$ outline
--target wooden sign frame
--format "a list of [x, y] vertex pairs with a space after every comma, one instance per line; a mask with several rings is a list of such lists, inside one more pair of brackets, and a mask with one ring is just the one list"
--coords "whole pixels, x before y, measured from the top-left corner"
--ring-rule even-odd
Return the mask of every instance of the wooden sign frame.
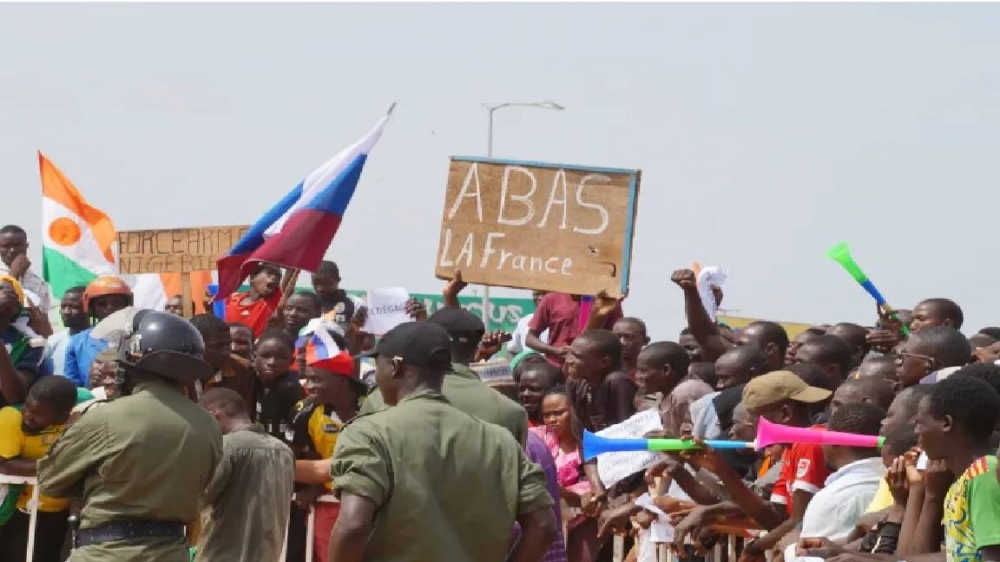
[[[449, 172], [434, 275], [440, 279], [452, 279], [455, 269], [460, 269], [465, 282], [487, 285], [591, 295], [604, 291], [610, 296], [621, 298], [628, 294], [641, 170], [463, 156], [452, 156], [449, 162]], [[505, 264], [501, 256], [497, 268], [486, 261], [491, 259], [489, 239], [481, 252], [462, 259], [457, 250], [477, 233], [482, 234], [487, 228], [504, 232], [488, 233], [486, 238], [496, 234], [498, 241], [510, 240], [512, 245], [524, 244], [526, 230], [512, 230], [502, 218], [506, 201], [516, 197], [506, 191], [512, 171], [531, 176], [531, 191], [518, 196], [531, 199], [532, 217], [542, 214], [539, 206], [545, 209], [542, 220], [532, 219], [539, 237], [531, 242], [534, 247], [549, 250], [563, 242], [572, 254], [559, 263], [573, 262], [572, 270], [582, 272], [584, 280], [564, 279], [554, 274], [547, 260], [544, 272], [511, 273], [500, 271]], [[585, 252], [580, 244], [566, 245], [567, 241], [584, 240], [583, 230], [575, 227], [568, 232], [566, 218], [571, 206], [601, 208], [604, 218], [613, 220], [615, 229], [597, 233]], [[499, 208], [495, 223], [484, 221], [483, 196], [479, 189], [481, 176], [487, 176], [504, 186], [496, 204]], [[456, 220], [456, 211], [464, 202], [458, 200], [469, 196], [466, 191], [469, 177], [475, 175], [478, 218], [479, 224], [463, 228], [469, 221], [467, 215]], [[562, 181], [562, 226], [558, 228], [546, 224], [560, 177]], [[615, 205], [613, 214], [603, 205], [584, 202], [581, 198], [586, 180], [595, 178], [594, 182], [586, 185], [591, 196]], [[609, 196], [609, 189], [627, 190], [627, 197]], [[543, 205], [534, 205], [534, 200], [544, 198], [549, 202]], [[616, 258], [600, 260], [601, 251]], [[486, 201], [487, 211], [493, 212], [493, 201]], [[552, 184], [537, 179], [540, 173], [544, 181], [551, 175]], [[621, 237], [621, 244], [608, 242]], [[502, 180], [496, 180], [496, 174], [502, 174]], [[519, 234], [503, 238], [514, 231]], [[477, 250], [483, 242], [476, 240]], [[480, 173], [478, 164], [486, 169]], [[583, 211], [575, 209], [577, 215]]]
[[[187, 319], [194, 315], [193, 298], [191, 292], [190, 274], [195, 271], [214, 270], [219, 257], [227, 253], [251, 227], [247, 225], [120, 231], [117, 234], [119, 273], [124, 274], [167, 273], [181, 273], [181, 282], [183, 314]], [[223, 233], [227, 234], [224, 240], [219, 235]], [[168, 300], [175, 295], [167, 295]]]

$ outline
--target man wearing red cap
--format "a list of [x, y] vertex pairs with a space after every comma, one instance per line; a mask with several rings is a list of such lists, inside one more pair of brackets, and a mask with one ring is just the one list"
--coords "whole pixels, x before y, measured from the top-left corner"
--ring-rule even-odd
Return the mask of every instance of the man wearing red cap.
[[[325, 331], [321, 326], [315, 333], [303, 337], [304, 341], [298, 349], [299, 369], [303, 374], [309, 396], [298, 404], [292, 422], [292, 448], [301, 460], [331, 459], [341, 430], [346, 422], [357, 415], [362, 400], [368, 388], [355, 377], [355, 361], [346, 350], [346, 342], [337, 334]], [[300, 508], [307, 511], [310, 503], [315, 511], [314, 540], [314, 560], [324, 562], [328, 560], [330, 533], [340, 512], [339, 503], [314, 502], [321, 494], [333, 494], [332, 481], [320, 486], [314, 485], [298, 491], [296, 497]]]

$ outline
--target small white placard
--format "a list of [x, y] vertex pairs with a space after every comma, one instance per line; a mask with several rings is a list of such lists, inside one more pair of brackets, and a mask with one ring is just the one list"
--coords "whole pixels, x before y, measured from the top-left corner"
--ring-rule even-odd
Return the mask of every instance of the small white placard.
[[391, 288], [370, 289], [367, 293], [367, 301], [368, 317], [363, 330], [371, 334], [382, 335], [400, 324], [413, 320], [406, 312], [406, 303], [410, 297], [408, 291], [401, 287], [389, 287]]
[[[643, 471], [659, 458], [657, 453], [646, 451], [608, 453], [597, 456], [597, 462], [598, 474], [605, 487], [609, 488], [622, 479], [635, 473]], [[596, 433], [597, 436], [612, 438], [641, 438], [650, 431], [662, 429], [662, 422], [658, 409], [651, 409], [636, 414], [621, 423], [616, 424]]]

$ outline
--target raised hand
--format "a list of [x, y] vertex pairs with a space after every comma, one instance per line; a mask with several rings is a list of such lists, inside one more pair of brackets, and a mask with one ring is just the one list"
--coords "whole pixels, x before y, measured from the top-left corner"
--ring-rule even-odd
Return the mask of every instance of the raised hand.
[[447, 282], [442, 292], [445, 307], [460, 307], [458, 297], [459, 293], [469, 284], [462, 280], [462, 274], [460, 269], [456, 269], [451, 280]]
[[695, 290], [697, 287], [697, 279], [693, 270], [687, 269], [680, 269], [674, 271], [671, 276], [671, 280], [683, 290]]

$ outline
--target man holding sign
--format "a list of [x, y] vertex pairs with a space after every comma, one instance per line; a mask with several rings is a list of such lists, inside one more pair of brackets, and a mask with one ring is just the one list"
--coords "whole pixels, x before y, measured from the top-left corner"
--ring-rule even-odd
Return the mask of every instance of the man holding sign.
[[[594, 300], [588, 313], [587, 304], [581, 296], [558, 293], [548, 293], [541, 299], [530, 323], [526, 346], [546, 355], [549, 360], [557, 365], [561, 365], [569, 353], [571, 343], [585, 330], [597, 328], [610, 330], [616, 322], [624, 316], [620, 303], [616, 300], [602, 296]], [[548, 343], [543, 342], [540, 336], [548, 330]]]

